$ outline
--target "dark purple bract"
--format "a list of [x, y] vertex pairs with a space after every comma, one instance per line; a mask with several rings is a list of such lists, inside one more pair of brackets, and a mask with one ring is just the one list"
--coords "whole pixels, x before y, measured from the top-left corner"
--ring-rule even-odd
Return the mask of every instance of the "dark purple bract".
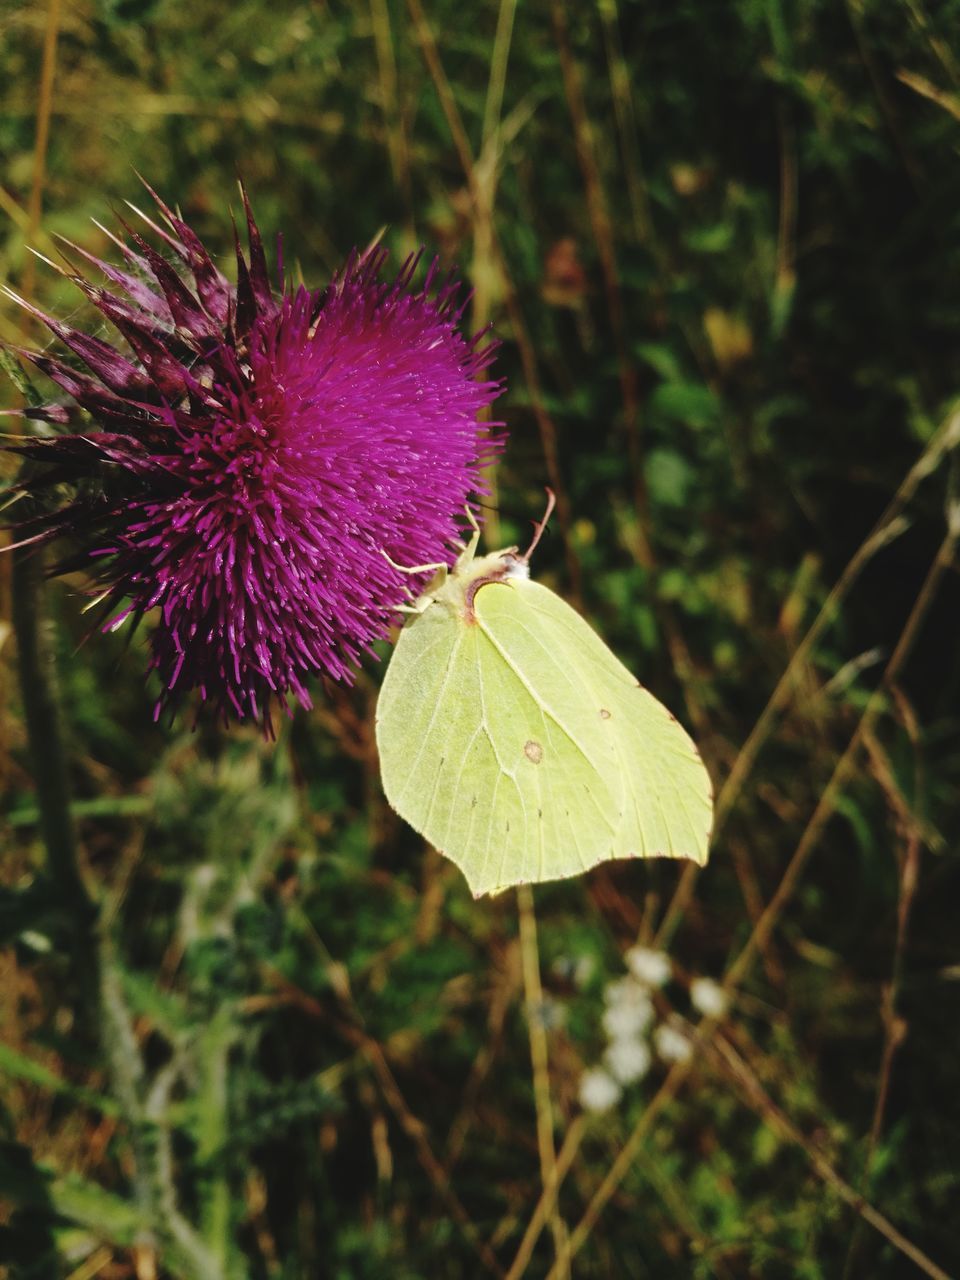
[[19, 452], [49, 465], [33, 469], [24, 486], [39, 498], [66, 481], [73, 497], [21, 523], [18, 535], [42, 542], [68, 534], [75, 549], [56, 569], [87, 571], [100, 587], [109, 627], [156, 609], [151, 665], [164, 687], [157, 711], [194, 690], [224, 718], [255, 719], [270, 728], [271, 705], [310, 704], [307, 681], [318, 675], [349, 681], [364, 652], [387, 631], [410, 583], [382, 554], [406, 565], [448, 560], [474, 495], [484, 492], [482, 470], [499, 449], [500, 437], [481, 418], [500, 386], [478, 376], [489, 366], [496, 343], [464, 339], [458, 328], [463, 308], [458, 282], [430, 269], [421, 288], [413, 283], [419, 261], [410, 260], [393, 283], [382, 283], [385, 252], [353, 257], [326, 290], [273, 290], [257, 228], [247, 205], [248, 255], [237, 248], [237, 286], [228, 283], [193, 232], [157, 198], [166, 228], [148, 222], [164, 253], [128, 228], [124, 271], [75, 249], [102, 272], [115, 293], [75, 276], [77, 283], [126, 341], [130, 354], [35, 312], [86, 367], [86, 371], [42, 353], [26, 352], [97, 424], [76, 426], [62, 405], [48, 406], [33, 415], [58, 424], [58, 434], [19, 445]]

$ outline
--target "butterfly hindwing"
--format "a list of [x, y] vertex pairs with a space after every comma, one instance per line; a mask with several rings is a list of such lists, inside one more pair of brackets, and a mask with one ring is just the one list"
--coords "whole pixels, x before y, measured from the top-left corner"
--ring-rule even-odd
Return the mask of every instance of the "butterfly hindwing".
[[[690, 858], [705, 864], [712, 818], [712, 792], [709, 778], [694, 744], [672, 714], [642, 686], [583, 619], [555, 593], [535, 581], [519, 580], [513, 586], [520, 598], [517, 613], [525, 630], [551, 649], [557, 659], [576, 674], [589, 698], [592, 715], [600, 722], [615, 751], [617, 776], [622, 780], [621, 821], [608, 857], [659, 856]], [[478, 596], [480, 616], [486, 618], [483, 591]], [[504, 624], [491, 620], [490, 625], [498, 629]]]

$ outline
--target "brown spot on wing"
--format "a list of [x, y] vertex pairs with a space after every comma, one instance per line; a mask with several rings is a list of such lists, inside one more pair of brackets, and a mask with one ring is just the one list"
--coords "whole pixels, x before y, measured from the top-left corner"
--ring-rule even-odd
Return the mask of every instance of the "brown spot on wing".
[[542, 761], [544, 752], [541, 744], [533, 740], [528, 740], [524, 745], [524, 753], [529, 760], [534, 764], [538, 764]]

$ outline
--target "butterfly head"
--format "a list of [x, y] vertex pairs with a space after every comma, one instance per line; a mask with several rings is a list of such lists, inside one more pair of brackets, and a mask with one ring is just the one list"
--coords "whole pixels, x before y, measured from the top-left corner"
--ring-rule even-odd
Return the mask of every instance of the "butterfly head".
[[514, 579], [527, 580], [530, 576], [530, 569], [528, 560], [524, 557], [516, 554], [516, 549], [511, 549], [501, 554], [502, 574], [502, 579], [507, 580]]

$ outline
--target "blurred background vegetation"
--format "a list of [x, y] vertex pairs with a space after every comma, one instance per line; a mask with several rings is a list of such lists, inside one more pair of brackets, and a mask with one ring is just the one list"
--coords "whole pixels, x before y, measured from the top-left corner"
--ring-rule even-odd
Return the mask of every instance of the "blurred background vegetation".
[[[493, 540], [523, 539], [549, 482], [561, 501], [535, 572], [577, 606], [698, 738], [717, 786], [720, 814], [711, 863], [699, 877], [669, 863], [613, 865], [530, 894], [474, 903], [458, 873], [389, 814], [379, 789], [371, 719], [381, 668], [371, 662], [354, 690], [332, 689], [269, 746], [253, 732], [155, 726], [141, 642], [86, 634], [79, 579], [49, 589], [83, 874], [103, 915], [99, 942], [82, 947], [45, 864], [10, 635], [10, 557], [0, 557], [0, 1018], [0, 1270], [17, 1277], [609, 1277], [854, 1277], [960, 1273], [958, 838], [960, 834], [960, 589], [956, 573], [960, 283], [960, 5], [954, 0], [596, 0], [595, 4], [365, 0], [353, 4], [199, 0], [2, 0], [0, 21], [0, 275], [56, 313], [94, 323], [68, 285], [26, 253], [28, 243], [54, 257], [56, 232], [109, 257], [108, 227], [143, 174], [229, 265], [237, 173], [244, 175], [262, 228], [313, 287], [381, 230], [396, 259], [419, 244], [460, 265], [475, 287], [471, 323], [496, 326], [511, 440], [499, 473]], [[654, 992], [653, 1064], [604, 1109], [583, 1080], [605, 1060], [614, 994], [637, 944], [668, 952], [669, 980]], [[0, 313], [0, 339], [46, 341], [11, 304]], [[725, 982], [725, 1000], [696, 998], [702, 976]], [[704, 1008], [718, 1011], [690, 1052], [692, 1029]], [[93, 1013], [88, 990], [98, 968], [105, 995]], [[36, 137], [50, 105], [47, 157]]]

